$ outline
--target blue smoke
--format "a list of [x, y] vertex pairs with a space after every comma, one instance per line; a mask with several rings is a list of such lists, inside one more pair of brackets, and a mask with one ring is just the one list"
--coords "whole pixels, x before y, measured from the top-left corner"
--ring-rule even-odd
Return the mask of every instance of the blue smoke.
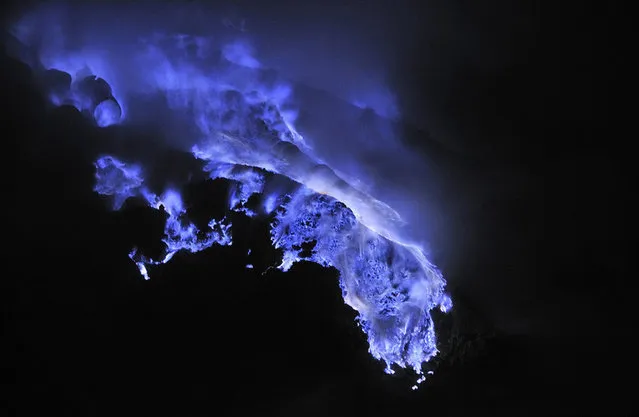
[[[49, 5], [24, 17], [15, 26], [14, 35], [27, 52], [20, 56], [37, 56], [37, 60], [28, 61], [53, 105], [73, 105], [101, 128], [120, 124], [160, 127], [169, 145], [189, 152], [203, 164], [209, 179], [224, 178], [234, 183], [227, 209], [250, 216], [270, 217], [272, 244], [284, 253], [278, 268], [286, 272], [295, 262], [305, 259], [338, 269], [344, 302], [357, 311], [359, 325], [367, 335], [371, 354], [386, 363], [386, 372], [393, 373], [393, 365], [412, 368], [423, 382], [422, 364], [437, 354], [435, 331], [430, 311], [437, 308], [447, 312], [453, 304], [444, 290], [446, 282], [415, 238], [418, 234], [401, 213], [382, 200], [393, 193], [395, 201], [411, 201], [411, 194], [398, 189], [387, 194], [372, 173], [376, 165], [388, 170], [401, 182], [403, 177], [420, 178], [415, 156], [405, 151], [393, 137], [391, 128], [373, 117], [366, 145], [316, 133], [310, 142], [297, 126], [299, 112], [307, 108], [296, 100], [294, 85], [276, 74], [259, 59], [247, 36], [222, 32], [211, 35], [175, 33], [121, 23], [120, 34], [95, 19], [96, 14]], [[142, 199], [148, 206], [163, 212], [166, 218], [163, 242], [165, 249], [161, 259], [151, 259], [133, 247], [129, 255], [145, 279], [149, 279], [147, 267], [168, 262], [179, 251], [198, 252], [214, 245], [232, 245], [230, 219], [211, 220], [203, 231], [190, 221], [181, 194], [172, 187], [157, 195], [145, 184], [144, 153], [134, 161], [125, 161], [114, 155], [104, 155], [97, 160], [94, 192], [111, 197], [114, 211], [120, 209], [128, 198]], [[297, 184], [295, 190], [266, 191], [269, 176], [282, 175]], [[384, 163], [366, 164], [359, 154], [384, 156]], [[262, 203], [258, 208], [248, 205], [250, 197], [260, 194]], [[361, 111], [347, 104], [342, 114]], [[313, 247], [308, 256], [303, 247]]]

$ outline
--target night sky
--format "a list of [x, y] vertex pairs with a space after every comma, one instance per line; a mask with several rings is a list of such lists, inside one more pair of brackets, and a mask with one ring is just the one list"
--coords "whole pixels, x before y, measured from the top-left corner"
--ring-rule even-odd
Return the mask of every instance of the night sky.
[[[197, 254], [178, 254], [169, 264], [154, 268], [151, 281], [143, 281], [127, 254], [133, 244], [151, 248], [163, 231], [158, 212], [129, 202], [121, 212], [111, 212], [105, 198], [93, 193], [94, 161], [108, 143], [119, 141], [137, 149], [153, 147], [152, 132], [139, 128], [98, 129], [72, 108], [51, 108], [40, 92], [29, 67], [2, 52], [3, 196], [6, 258], [1, 280], [3, 314], [2, 393], [10, 416], [65, 416], [266, 416], [535, 415], [629, 415], [634, 401], [622, 376], [631, 365], [627, 358], [633, 327], [627, 324], [632, 297], [625, 263], [635, 239], [627, 219], [631, 213], [630, 159], [613, 125], [614, 65], [622, 60], [609, 48], [614, 36], [606, 23], [613, 10], [592, 10], [528, 1], [370, 2], [253, 2], [240, 0], [220, 6], [184, 2], [185, 16], [174, 15], [172, 25], [204, 30], [207, 13], [222, 10], [236, 23], [244, 17], [282, 71], [313, 94], [337, 97], [349, 89], [383, 80], [396, 95], [407, 145], [423, 155], [433, 177], [424, 180], [424, 191], [437, 216], [427, 221], [432, 259], [442, 269], [455, 305], [451, 314], [435, 316], [441, 345], [435, 373], [414, 393], [409, 372], [389, 376], [368, 353], [367, 339], [354, 322], [356, 313], [342, 302], [337, 271], [302, 262], [286, 273], [272, 271], [263, 275], [245, 267], [247, 248], [253, 248], [252, 263], [268, 265], [277, 255], [269, 244], [267, 223], [239, 216], [234, 223], [234, 246], [211, 248]], [[184, 195], [206, 214], [220, 209], [228, 193], [228, 183], [195, 178]], [[166, 148], [152, 150], [154, 161], [185, 177], [198, 168], [190, 155]], [[134, 13], [138, 18], [153, 9], [147, 5]], [[312, 52], [316, 60], [299, 59]], [[293, 51], [281, 57], [277, 50]]]

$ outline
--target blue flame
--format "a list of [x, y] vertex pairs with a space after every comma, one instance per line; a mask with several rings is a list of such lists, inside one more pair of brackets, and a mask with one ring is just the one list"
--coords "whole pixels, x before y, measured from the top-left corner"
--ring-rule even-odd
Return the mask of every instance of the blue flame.
[[430, 310], [437, 307], [446, 312], [451, 306], [450, 298], [443, 291], [444, 281], [439, 271], [419, 254], [417, 248], [394, 243], [376, 233], [358, 221], [352, 211], [345, 205], [333, 198], [301, 187], [278, 212], [272, 230], [272, 240], [275, 247], [285, 249], [280, 269], [287, 270], [300, 259], [301, 246], [305, 243], [315, 242], [310, 259], [322, 265], [336, 267], [340, 272], [340, 285], [345, 302], [359, 312], [358, 319], [363, 330], [367, 333], [372, 356], [387, 362], [386, 372], [392, 373], [392, 364], [412, 367], [417, 373], [421, 373], [421, 364], [437, 354], [434, 328]]
[[134, 164], [127, 164], [112, 156], [105, 156], [100, 158], [95, 162], [96, 174], [96, 183], [94, 187], [94, 191], [102, 195], [113, 196], [113, 209], [118, 210], [126, 200], [127, 198], [135, 196], [141, 192], [141, 188], [144, 181], [141, 167]]
[[158, 210], [163, 209], [168, 216], [165, 225], [163, 242], [166, 246], [166, 254], [162, 260], [156, 260], [150, 259], [139, 253], [137, 248], [133, 248], [128, 256], [135, 262], [144, 278], [149, 279], [147, 265], [166, 263], [179, 251], [184, 250], [193, 253], [199, 252], [210, 247], [215, 244], [222, 245], [232, 245], [232, 239], [229, 231], [231, 224], [225, 218], [218, 222], [212, 218], [208, 224], [208, 230], [202, 231], [187, 219], [186, 210], [180, 193], [176, 190], [168, 189], [160, 196], [155, 195], [143, 185], [144, 181], [141, 168], [137, 165], [128, 164], [113, 156], [107, 155], [99, 158], [94, 164], [96, 169], [94, 191], [100, 194], [113, 197], [113, 207], [116, 211], [121, 208], [125, 200], [131, 197], [140, 197], [144, 199], [148, 206]]
[[[393, 373], [392, 365], [409, 366], [422, 376], [421, 364], [437, 354], [435, 331], [430, 311], [437, 307], [446, 312], [452, 307], [451, 300], [444, 291], [445, 282], [440, 272], [429, 263], [417, 247], [396, 243], [378, 234], [360, 222], [347, 206], [329, 195], [317, 193], [305, 186], [301, 186], [293, 193], [285, 196], [269, 195], [264, 198], [269, 206], [267, 213], [276, 212], [271, 225], [272, 244], [283, 251], [282, 260], [278, 268], [286, 272], [294, 263], [304, 259], [340, 270], [340, 286], [345, 302], [359, 312], [358, 321], [368, 336], [371, 355], [386, 362], [386, 372]], [[135, 247], [129, 255], [145, 279], [149, 279], [147, 265], [167, 263], [177, 251], [198, 252], [215, 244], [228, 245], [232, 243], [229, 231], [231, 224], [224, 219], [219, 223], [212, 219], [203, 238], [197, 227], [188, 221], [182, 198], [176, 190], [168, 190], [158, 197], [144, 188], [140, 169], [134, 165], [130, 166], [112, 156], [104, 156], [96, 162], [96, 193], [113, 196], [115, 209], [121, 206], [123, 197], [142, 196], [151, 208], [163, 207], [168, 215], [165, 231], [166, 256], [160, 260], [149, 259], [139, 254]], [[242, 167], [223, 167], [210, 172], [213, 178], [228, 178], [239, 182], [240, 197], [231, 197], [231, 210], [244, 211], [243, 204], [250, 195], [261, 193], [264, 186], [264, 176], [258, 171]], [[305, 258], [301, 255], [303, 244], [314, 244], [310, 256]]]
[[[211, 179], [224, 178], [234, 183], [229, 198], [229, 209], [250, 216], [270, 216], [272, 244], [283, 251], [281, 263], [276, 267], [284, 271], [303, 258], [340, 271], [339, 283], [345, 303], [358, 312], [358, 324], [367, 335], [371, 354], [385, 363], [387, 372], [392, 373], [395, 366], [412, 368], [419, 375], [418, 384], [424, 380], [422, 365], [438, 353], [431, 311], [437, 307], [446, 313], [453, 305], [445, 290], [446, 283], [440, 272], [427, 258], [421, 245], [415, 243], [406, 220], [359, 180], [328, 161], [352, 160], [350, 173], [359, 172], [356, 155], [348, 155], [349, 148], [340, 146], [341, 156], [336, 159], [335, 140], [321, 156], [296, 127], [297, 116], [292, 85], [265, 68], [246, 39], [219, 42], [213, 37], [152, 33], [114, 40], [115, 35], [101, 36], [99, 26], [86, 29], [93, 37], [81, 47], [67, 45], [59, 33], [60, 26], [36, 14], [16, 25], [15, 35], [26, 45], [37, 49], [41, 64], [33, 66], [43, 79], [53, 74], [58, 81], [42, 84], [54, 105], [72, 104], [93, 119], [98, 127], [131, 123], [163, 127], [167, 135], [176, 137], [170, 142], [205, 163], [204, 170]], [[230, 219], [211, 220], [205, 230], [199, 230], [188, 217], [186, 206], [178, 190], [169, 188], [158, 196], [146, 186], [142, 164], [138, 161], [126, 162], [113, 155], [104, 155], [95, 162], [95, 192], [112, 198], [113, 210], [119, 210], [129, 197], [142, 198], [149, 207], [166, 212], [166, 222], [163, 241], [166, 249], [162, 259], [151, 259], [133, 247], [129, 255], [145, 279], [149, 279], [148, 266], [166, 263], [179, 251], [198, 252], [215, 245], [232, 245]], [[278, 193], [265, 191], [269, 175], [282, 175], [297, 184], [294, 190]], [[260, 208], [248, 207], [249, 198], [262, 194]], [[380, 142], [377, 146], [397, 151], [397, 146]], [[313, 247], [309, 254], [303, 254], [302, 247]], [[168, 107], [169, 113], [161, 113], [162, 106]]]
[[107, 99], [99, 103], [95, 108], [93, 112], [93, 116], [97, 124], [101, 127], [105, 127], [119, 123], [121, 119], [122, 114], [121, 109], [119, 105], [116, 101], [111, 99]]

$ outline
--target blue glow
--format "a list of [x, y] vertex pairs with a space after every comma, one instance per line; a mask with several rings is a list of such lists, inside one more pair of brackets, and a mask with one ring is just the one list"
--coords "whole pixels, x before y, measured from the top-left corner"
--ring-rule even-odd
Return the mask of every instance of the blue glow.
[[121, 109], [117, 102], [111, 99], [107, 99], [98, 104], [94, 110], [93, 115], [97, 125], [101, 127], [105, 127], [116, 124], [120, 121], [121, 117]]
[[71, 105], [84, 112], [88, 112], [99, 127], [106, 127], [120, 122], [122, 118], [122, 108], [116, 99], [113, 95], [111, 86], [103, 79], [91, 74], [87, 75], [90, 70], [86, 69], [78, 71], [74, 77], [65, 72], [61, 72], [59, 68], [52, 67], [51, 70], [67, 75], [72, 81], [68, 88], [62, 89], [53, 87], [49, 97], [51, 101], [54, 105]]
[[268, 214], [272, 213], [275, 209], [278, 202], [278, 195], [276, 194], [270, 194], [264, 199], [263, 208], [266, 214]]
[[421, 256], [415, 256], [416, 248], [395, 243], [379, 235], [358, 221], [350, 209], [333, 198], [302, 187], [278, 212], [272, 230], [274, 247], [285, 249], [283, 261], [279, 268], [286, 270], [300, 259], [300, 247], [303, 243], [316, 242], [310, 260], [326, 266], [335, 266], [340, 272], [340, 285], [345, 302], [359, 312], [358, 321], [368, 336], [371, 354], [387, 364], [387, 372], [392, 373], [392, 365], [409, 366], [421, 375], [421, 364], [437, 354], [434, 326], [429, 311], [436, 306], [450, 307], [451, 300], [444, 292], [444, 281], [438, 270]]
[[[359, 312], [358, 320], [362, 329], [368, 336], [371, 354], [386, 363], [386, 371], [391, 374], [393, 364], [403, 367], [409, 366], [421, 375], [418, 383], [423, 381], [421, 366], [437, 353], [435, 332], [430, 310], [436, 307], [447, 312], [453, 304], [444, 291], [445, 282], [441, 274], [425, 257], [417, 247], [397, 243], [380, 235], [361, 223], [347, 206], [329, 195], [318, 193], [301, 185], [293, 194], [279, 200], [284, 202], [277, 208], [271, 231], [273, 245], [285, 251], [279, 269], [286, 271], [296, 262], [301, 261], [301, 245], [314, 242], [312, 253], [307, 259], [325, 266], [335, 266], [340, 272], [340, 285], [345, 302]], [[168, 215], [163, 242], [167, 245], [167, 255], [161, 260], [151, 260], [139, 255], [134, 247], [129, 255], [145, 279], [149, 279], [147, 265], [167, 263], [177, 251], [198, 252], [215, 244], [228, 245], [232, 242], [229, 230], [231, 224], [223, 220], [219, 223], [213, 220], [209, 223], [209, 229], [202, 238], [200, 232], [186, 217], [186, 210], [179, 192], [168, 189], [161, 197], [145, 191], [139, 167], [128, 165], [111, 156], [105, 156], [96, 161], [96, 192], [113, 196], [118, 202], [114, 207], [120, 207], [123, 198], [138, 195], [144, 196], [150, 206], [159, 209], [162, 205]], [[235, 171], [227, 167], [212, 172], [240, 182], [239, 190], [248, 190], [245, 195], [261, 192], [264, 182], [262, 175], [245, 167], [236, 167]], [[242, 200], [232, 194], [233, 210], [244, 211]], [[274, 206], [274, 197], [270, 195], [265, 198]]]
[[[336, 268], [340, 273], [339, 283], [345, 303], [358, 312], [358, 323], [368, 338], [370, 354], [385, 363], [387, 372], [393, 373], [393, 366], [412, 369], [419, 375], [417, 383], [424, 381], [422, 365], [438, 353], [431, 310], [449, 311], [452, 306], [442, 274], [427, 258], [422, 245], [417, 242], [405, 215], [389, 205], [380, 185], [362, 180], [358, 173], [371, 170], [358, 156], [363, 147], [329, 135], [307, 138], [297, 126], [298, 109], [295, 104], [293, 84], [270, 72], [247, 39], [232, 39], [169, 33], [125, 31], [136, 36], [118, 35], [96, 24], [84, 29], [88, 40], [80, 47], [66, 44], [60, 25], [45, 13], [36, 13], [18, 24], [14, 32], [25, 44], [38, 49], [42, 68], [59, 70], [64, 87], [45, 92], [55, 105], [71, 103], [102, 127], [129, 122], [164, 128], [173, 122], [183, 127], [176, 131], [161, 129], [174, 137], [170, 143], [206, 164], [204, 170], [210, 178], [226, 178], [232, 183], [227, 207], [248, 216], [272, 216], [271, 235], [273, 245], [284, 252], [279, 268], [284, 271], [302, 259], [302, 245], [314, 245], [308, 260]], [[178, 251], [198, 252], [215, 245], [232, 245], [230, 219], [211, 220], [205, 230], [200, 230], [188, 219], [186, 206], [178, 190], [167, 188], [160, 196], [146, 188], [142, 164], [108, 155], [97, 158], [94, 192], [111, 197], [117, 211], [130, 196], [144, 199], [150, 207], [167, 212], [164, 241], [166, 252], [162, 259], [149, 259], [133, 247], [129, 256], [145, 279], [149, 279], [148, 267], [169, 262]], [[386, 168], [399, 180], [389, 181], [403, 201], [413, 202], [417, 196], [402, 189], [404, 177], [421, 182], [414, 158], [388, 138], [392, 129], [385, 125], [374, 131], [385, 137], [367, 142], [368, 148], [378, 148]], [[269, 176], [282, 175], [298, 185], [295, 189], [280, 193], [265, 191]], [[380, 109], [392, 94], [382, 88], [383, 94], [367, 94], [365, 98], [354, 97], [352, 101], [368, 107], [373, 100]], [[160, 116], [139, 102], [149, 103], [150, 97], [171, 111]], [[247, 207], [251, 195], [262, 195], [261, 207]], [[396, 108], [389, 104], [386, 113], [397, 118]]]
[[128, 164], [115, 157], [107, 155], [99, 158], [94, 164], [96, 169], [94, 191], [102, 195], [113, 197], [113, 207], [116, 211], [121, 208], [125, 200], [131, 197], [142, 197], [150, 207], [157, 209], [163, 207], [168, 216], [166, 221], [164, 242], [167, 249], [167, 255], [161, 260], [152, 260], [139, 255], [135, 247], [128, 256], [135, 262], [145, 279], [149, 279], [146, 265], [164, 263], [168, 262], [178, 251], [186, 250], [192, 253], [199, 252], [215, 244], [224, 245], [230, 245], [232, 241], [230, 233], [230, 224], [224, 219], [219, 222], [212, 218], [208, 225], [209, 230], [202, 232], [192, 223], [186, 219], [186, 208], [179, 192], [169, 188], [159, 197], [143, 186], [144, 180], [141, 168], [134, 164]]
[[248, 43], [236, 41], [225, 45], [222, 50], [225, 58], [229, 61], [239, 65], [251, 68], [260, 68], [261, 64], [254, 58], [252, 48]]
[[94, 189], [97, 193], [114, 197], [113, 202], [113, 207], [115, 210], [119, 209], [127, 198], [138, 195], [144, 181], [142, 175], [142, 170], [140, 166], [136, 165], [129, 165], [112, 156], [104, 156], [95, 161], [96, 175], [96, 182]]

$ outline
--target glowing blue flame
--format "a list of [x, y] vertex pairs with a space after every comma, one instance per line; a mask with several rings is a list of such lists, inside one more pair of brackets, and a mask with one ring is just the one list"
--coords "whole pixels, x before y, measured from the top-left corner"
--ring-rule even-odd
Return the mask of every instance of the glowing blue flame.
[[[386, 363], [386, 372], [393, 373], [392, 366], [409, 367], [419, 374], [418, 384], [423, 381], [422, 364], [437, 354], [435, 331], [430, 311], [435, 308], [448, 312], [453, 304], [444, 291], [446, 283], [438, 269], [427, 259], [422, 248], [411, 239], [406, 222], [398, 212], [360, 186], [359, 181], [343, 175], [326, 162], [332, 155], [318, 155], [295, 127], [297, 113], [291, 102], [292, 86], [265, 70], [246, 41], [235, 41], [219, 44], [208, 38], [183, 35], [153, 35], [126, 40], [116, 54], [107, 52], [111, 36], [98, 37], [83, 48], [68, 48], [54, 39], [57, 32], [48, 33], [54, 25], [26, 21], [15, 32], [28, 45], [30, 32], [38, 32], [46, 42], [38, 45], [42, 69], [58, 70], [60, 82], [46, 91], [55, 105], [70, 103], [93, 118], [99, 127], [126, 122], [136, 117], [155, 126], [168, 126], [170, 121], [185, 123], [174, 143], [183, 150], [190, 150], [195, 158], [206, 162], [205, 171], [212, 178], [225, 178], [237, 184], [229, 197], [229, 209], [251, 216], [272, 215], [271, 236], [273, 245], [284, 252], [279, 269], [286, 271], [302, 258], [302, 246], [314, 245], [307, 259], [339, 270], [341, 291], [345, 302], [359, 313], [358, 322], [367, 335], [371, 354]], [[147, 267], [168, 262], [178, 251], [199, 252], [215, 244], [231, 245], [230, 223], [228, 219], [209, 221], [207, 230], [199, 230], [189, 219], [181, 194], [172, 188], [157, 196], [145, 186], [142, 166], [107, 155], [96, 160], [96, 193], [112, 197], [116, 211], [130, 197], [143, 198], [151, 208], [165, 211], [167, 217], [163, 241], [167, 250], [162, 259], [149, 259], [133, 247], [129, 255], [145, 279], [149, 279]], [[251, 195], [264, 193], [267, 173], [283, 175], [300, 185], [288, 194], [271, 193], [263, 196], [261, 209], [254, 210], [246, 206]], [[157, 97], [171, 109], [171, 120], [162, 120], [141, 103], [149, 97]]]
[[[386, 372], [393, 373], [392, 365], [409, 366], [421, 375], [421, 365], [437, 353], [435, 332], [430, 310], [437, 307], [446, 312], [451, 306], [451, 300], [444, 292], [444, 281], [438, 270], [423, 257], [416, 247], [396, 243], [379, 235], [361, 223], [347, 206], [330, 196], [314, 192], [302, 185], [295, 193], [286, 197], [275, 214], [271, 232], [273, 245], [285, 251], [279, 269], [286, 271], [295, 263], [303, 259], [301, 253], [303, 244], [314, 243], [313, 250], [307, 259], [325, 266], [335, 266], [340, 272], [340, 285], [345, 302], [359, 312], [359, 323], [368, 336], [371, 354], [387, 364]], [[205, 237], [201, 239], [199, 230], [186, 219], [186, 211], [180, 194], [174, 190], [168, 190], [160, 197], [144, 190], [139, 167], [131, 167], [112, 156], [104, 156], [96, 162], [96, 192], [114, 196], [115, 207], [121, 207], [122, 198], [137, 195], [143, 196], [151, 207], [158, 209], [162, 206], [168, 215], [163, 242], [167, 245], [167, 255], [160, 261], [152, 260], [138, 254], [136, 248], [129, 254], [144, 278], [149, 279], [147, 265], [167, 263], [178, 250], [197, 252], [216, 244], [225, 245], [232, 244], [229, 232], [230, 223], [211, 221]], [[232, 175], [233, 169], [227, 169], [214, 171], [213, 175], [222, 174], [241, 183], [240, 189], [251, 190], [244, 193], [261, 193], [265, 177], [242, 166]], [[276, 199], [271, 195], [266, 198], [273, 212]], [[239, 200], [230, 208], [239, 211], [244, 210]]]
[[208, 223], [209, 230], [203, 233], [192, 223], [186, 217], [186, 208], [178, 191], [170, 189], [166, 190], [162, 196], [157, 196], [144, 187], [141, 169], [135, 165], [129, 165], [112, 156], [104, 156], [95, 161], [96, 173], [96, 184], [93, 190], [103, 195], [113, 196], [115, 210], [119, 209], [127, 198], [137, 196], [144, 198], [149, 206], [158, 209], [163, 208], [168, 215], [164, 231], [165, 235], [163, 241], [166, 246], [166, 256], [160, 261], [150, 259], [138, 253], [137, 248], [133, 248], [129, 255], [136, 265], [145, 279], [150, 279], [145, 265], [167, 263], [178, 251], [185, 250], [194, 253], [204, 250], [215, 244], [222, 245], [230, 245], [232, 241], [230, 233], [230, 224], [224, 219], [219, 222], [213, 219]]
[[111, 125], [116, 124], [120, 121], [122, 116], [120, 107], [115, 100], [111, 99], [107, 99], [98, 104], [94, 109], [93, 116], [98, 126], [102, 127], [106, 127]]
[[141, 167], [134, 165], [128, 165], [114, 157], [110, 156], [106, 156], [98, 159], [95, 163], [96, 171], [96, 184], [93, 189], [99, 194], [113, 196], [113, 207], [115, 210], [119, 209], [127, 198], [137, 196], [143, 183], [142, 171]]
[[429, 311], [435, 307], [450, 308], [450, 299], [443, 291], [444, 281], [439, 271], [430, 264], [422, 265], [420, 257], [414, 256], [414, 248], [397, 244], [375, 233], [355, 219], [354, 214], [343, 204], [329, 196], [315, 193], [306, 188], [301, 188], [277, 214], [272, 230], [273, 242], [276, 247], [284, 249], [284, 258], [280, 268], [285, 271], [295, 262], [300, 260], [301, 245], [305, 243], [316, 242], [310, 259], [325, 266], [335, 266], [340, 272], [340, 284], [345, 302], [359, 312], [359, 322], [368, 336], [370, 351], [376, 358], [384, 360], [387, 365], [387, 372], [392, 373], [391, 364], [412, 367], [416, 372], [421, 373], [421, 364], [437, 353], [434, 328]]

